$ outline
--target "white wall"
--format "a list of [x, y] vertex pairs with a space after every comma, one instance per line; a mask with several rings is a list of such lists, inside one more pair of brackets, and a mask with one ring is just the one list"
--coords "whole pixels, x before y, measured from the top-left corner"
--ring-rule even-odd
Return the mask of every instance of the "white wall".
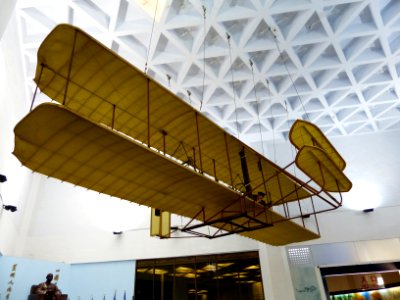
[[[16, 255], [24, 257], [77, 263], [86, 262], [125, 260], [193, 255], [254, 250], [259, 250], [266, 298], [274, 300], [287, 299], [295, 299], [292, 284], [291, 273], [286, 254], [286, 248], [264, 245], [246, 238], [235, 236], [212, 240], [198, 238], [161, 240], [149, 237], [149, 212], [148, 208], [83, 189], [40, 175], [32, 175], [31, 189], [26, 198], [26, 205], [31, 205], [31, 212], [25, 220], [29, 226], [23, 226], [24, 234], [20, 236], [16, 249]], [[388, 207], [378, 208], [372, 213], [365, 213], [345, 208], [336, 211], [319, 215], [322, 236], [319, 240], [298, 244], [298, 246], [308, 246], [314, 249], [313, 253], [318, 259], [318, 265], [329, 265], [352, 264], [400, 259], [398, 247], [392, 246], [398, 243], [398, 207]], [[111, 231], [123, 229], [123, 235], [113, 235]], [[338, 252], [343, 254], [339, 259]], [[332, 253], [328, 258], [326, 253]]]
[[279, 300], [284, 299], [290, 300], [295, 298], [292, 286], [293, 286], [290, 274], [290, 270], [287, 259], [285, 247], [275, 247], [267, 245], [260, 245], [259, 257], [262, 270], [262, 275], [265, 299], [272, 300]]
[[[25, 222], [23, 218], [24, 207], [30, 183], [29, 172], [26, 168], [22, 168], [21, 165], [12, 154], [14, 139], [13, 128], [17, 121], [28, 111], [28, 107], [26, 98], [21, 64], [19, 50], [19, 44], [17, 36], [15, 17], [11, 17], [10, 24], [5, 31], [0, 41], [0, 149], [0, 174], [6, 175], [8, 180], [4, 183], [0, 183], [0, 190], [4, 203], [17, 206], [19, 210], [15, 213], [2, 210], [2, 205], [0, 208], [0, 252], [7, 254], [13, 253], [16, 241], [16, 237], [23, 222]], [[8, 10], [9, 1], [5, 1], [4, 8], [0, 13], [3, 16]], [[0, 3], [2, 10], [4, 3]]]
[[0, 0], [0, 9], [1, 7], [0, 14], [0, 40], [2, 36], [6, 28], [12, 12], [15, 6], [16, 2], [16, 0]]
[[331, 243], [364, 240], [388, 239], [400, 237], [399, 223], [400, 208], [398, 205], [393, 207], [381, 207], [375, 208], [373, 212], [369, 213], [365, 213], [361, 211], [347, 210], [340, 210], [333, 212], [325, 213], [318, 216], [319, 223], [321, 234], [321, 238], [315, 241], [315, 243]]

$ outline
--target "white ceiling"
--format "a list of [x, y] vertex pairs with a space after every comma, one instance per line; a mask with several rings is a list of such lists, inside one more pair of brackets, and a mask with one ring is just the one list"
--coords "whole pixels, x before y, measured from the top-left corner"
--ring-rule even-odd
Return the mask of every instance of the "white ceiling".
[[31, 94], [34, 88], [32, 80], [35, 68], [37, 47], [53, 27], [59, 23], [71, 23], [83, 29], [173, 91], [230, 132], [248, 143], [285, 138], [293, 120], [300, 118], [314, 122], [329, 136], [344, 136], [400, 129], [400, 0], [214, 0], [158, 0], [157, 17], [154, 18], [156, 0], [43, 0], [37, 1], [19, 0], [17, 4], [25, 66]]

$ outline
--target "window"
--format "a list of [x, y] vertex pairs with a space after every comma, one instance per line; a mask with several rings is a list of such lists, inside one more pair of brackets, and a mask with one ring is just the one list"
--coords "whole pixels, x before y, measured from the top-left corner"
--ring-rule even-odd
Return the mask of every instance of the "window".
[[201, 256], [185, 257], [166, 259], [144, 260], [137, 262], [135, 290], [135, 299], [140, 300], [158, 299], [165, 300], [221, 300], [235, 299], [242, 300], [250, 299], [259, 300], [263, 300], [264, 298], [258, 252], [246, 252], [244, 253], [236, 253]]

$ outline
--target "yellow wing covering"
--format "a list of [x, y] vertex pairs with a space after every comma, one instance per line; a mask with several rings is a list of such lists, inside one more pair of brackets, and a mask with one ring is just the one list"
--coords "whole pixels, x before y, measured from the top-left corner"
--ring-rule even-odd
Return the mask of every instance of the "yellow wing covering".
[[[275, 246], [317, 238], [318, 235], [291, 221], [289, 206], [299, 200], [315, 196], [323, 199], [320, 192], [312, 188], [226, 132], [200, 113], [149, 77], [78, 28], [64, 24], [56, 27], [45, 39], [39, 49], [35, 81], [42, 92], [60, 104], [42, 104], [29, 113], [15, 128], [15, 156], [26, 166], [37, 172], [90, 189], [158, 209], [199, 220], [227, 232], [241, 234]], [[296, 160], [313, 179], [329, 191], [344, 191], [349, 188], [349, 183], [337, 171], [344, 170], [344, 161], [318, 128], [310, 123], [298, 121], [290, 133], [291, 142], [300, 150]], [[154, 235], [169, 236], [167, 217], [166, 226], [155, 219]], [[328, 195], [328, 209], [335, 209], [341, 204]], [[272, 206], [284, 207], [285, 217], [273, 211]], [[307, 145], [318, 145], [326, 155], [317, 151], [308, 150]], [[338, 190], [333, 187], [333, 180], [340, 183]], [[257, 197], [263, 194], [261, 202]], [[241, 212], [234, 215], [230, 211]]]
[[328, 154], [320, 148], [312, 146], [303, 146], [298, 153], [296, 157], [296, 163], [299, 168], [319, 185], [323, 190], [331, 192], [346, 192], [350, 190], [352, 186], [350, 181], [343, 173]]
[[187, 162], [201, 172], [213, 176], [217, 180], [243, 191], [242, 169], [238, 153], [241, 149], [245, 149], [251, 184], [254, 193], [262, 192], [267, 194], [271, 203], [278, 203], [292, 201], [309, 197], [309, 193], [303, 189], [298, 189], [299, 185], [289, 178], [285, 171], [224, 131], [218, 126], [123, 59], [115, 54], [81, 30], [69, 25], [59, 25], [47, 36], [38, 51], [38, 63], [35, 80], [41, 91], [78, 114], [87, 118], [96, 123], [104, 124], [145, 144], [177, 159], [182, 162]]
[[292, 144], [299, 150], [305, 145], [310, 146], [315, 146], [320, 148], [324, 150], [327, 154], [337, 166], [340, 170], [344, 170], [346, 164], [344, 160], [334, 147], [319, 128], [313, 124], [309, 122], [302, 120], [296, 120], [292, 126], [289, 134], [289, 138]]
[[[190, 169], [173, 159], [158, 153], [137, 140], [81, 116], [62, 106], [48, 103], [38, 106], [16, 125], [15, 132], [15, 148], [14, 153], [22, 163], [34, 171], [93, 190], [152, 207], [156, 207], [190, 218], [203, 208], [207, 218], [216, 214], [233, 203], [236, 210], [240, 205], [249, 206], [259, 205], [247, 197], [242, 197], [241, 193], [225, 186], [198, 172]], [[244, 232], [239, 234], [273, 245], [282, 245], [316, 238], [320, 235], [306, 229], [270, 210], [266, 212], [265, 207], [259, 206], [251, 220], [262, 222], [263, 214], [267, 213], [272, 226], [251, 232]], [[223, 222], [212, 225], [223, 230], [229, 230]], [[249, 222], [249, 218], [237, 218], [236, 222], [243, 224]], [[243, 202], [235, 202], [239, 198], [243, 198]]]
[[158, 236], [162, 238], [166, 238], [170, 237], [171, 231], [171, 216], [170, 212], [164, 211], [157, 209], [153, 208], [151, 209], [150, 228], [150, 236]]

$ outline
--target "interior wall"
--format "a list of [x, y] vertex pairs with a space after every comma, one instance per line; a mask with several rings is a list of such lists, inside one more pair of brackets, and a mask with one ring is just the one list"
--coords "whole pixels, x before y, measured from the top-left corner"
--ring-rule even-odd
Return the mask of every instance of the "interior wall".
[[135, 271], [136, 270], [135, 261], [116, 261], [112, 262], [83, 264], [71, 264], [71, 280], [70, 284], [72, 288], [68, 298], [73, 299], [104, 299], [113, 299], [114, 295], [118, 299], [123, 299], [124, 293], [126, 297], [125, 299], [132, 299], [134, 293]]
[[31, 178], [29, 170], [21, 167], [21, 165], [12, 154], [14, 141], [14, 137], [13, 130], [14, 126], [19, 120], [28, 110], [25, 91], [24, 82], [21, 78], [24, 78], [22, 71], [23, 70], [20, 59], [20, 53], [14, 49], [19, 49], [19, 40], [14, 37], [18, 36], [17, 31], [17, 27], [15, 18], [8, 9], [12, 1], [1, 1], [1, 22], [3, 22], [3, 17], [10, 20], [9, 25], [0, 40], [0, 134], [0, 174], [7, 176], [7, 181], [0, 184], [0, 191], [2, 200], [6, 204], [17, 206], [18, 210], [15, 214], [8, 211], [4, 211], [0, 205], [0, 252], [10, 255], [14, 253], [16, 242], [15, 236], [17, 236], [21, 227], [25, 221], [23, 217], [24, 211], [25, 200], [30, 197], [28, 193]]
[[0, 0], [0, 5], [1, 9], [0, 14], [0, 40], [6, 28], [12, 12], [15, 6], [16, 2], [16, 0]]
[[315, 243], [335, 243], [346, 242], [397, 238], [400, 237], [400, 233], [398, 229], [399, 224], [398, 219], [400, 212], [400, 206], [394, 206], [392, 207], [381, 207], [375, 208], [373, 212], [365, 213], [361, 211], [347, 210], [340, 210], [333, 212], [325, 213], [318, 216], [321, 234], [321, 238], [315, 241]]
[[332, 243], [312, 245], [308, 246], [311, 250], [312, 259], [314, 266], [322, 267], [329, 266], [352, 265], [373, 263], [377, 262], [394, 261], [400, 261], [400, 238], [394, 238], [392, 239], [385, 239], [361, 241], [357, 241], [341, 243]]
[[276, 247], [264, 244], [260, 244], [260, 248], [259, 253], [265, 299], [268, 300], [294, 300], [295, 298], [289, 265], [288, 262], [285, 247]]

